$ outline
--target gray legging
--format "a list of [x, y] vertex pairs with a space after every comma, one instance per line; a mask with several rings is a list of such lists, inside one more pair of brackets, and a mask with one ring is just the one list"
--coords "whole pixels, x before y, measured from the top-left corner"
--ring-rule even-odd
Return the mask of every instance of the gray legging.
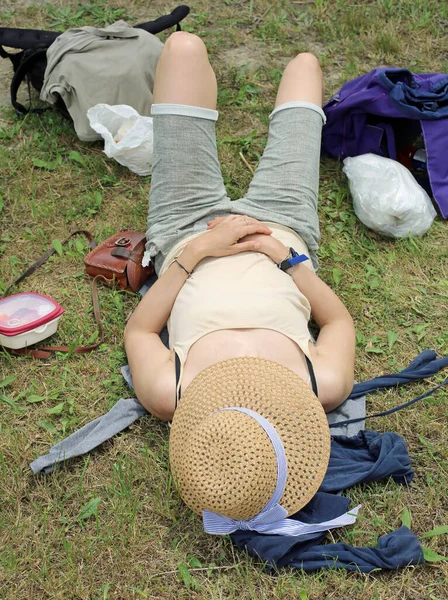
[[212, 110], [181, 105], [156, 104], [152, 108], [154, 131], [153, 164], [145, 257], [154, 259], [157, 272], [172, 247], [188, 235], [206, 230], [208, 219], [232, 213], [245, 214], [263, 221], [273, 222], [289, 227], [298, 233], [307, 244], [314, 267], [317, 268], [316, 252], [319, 239], [319, 228], [317, 210], [321, 133], [325, 117], [321, 108], [309, 102], [294, 102], [279, 106], [272, 112], [267, 145], [246, 195], [239, 200], [231, 201], [226, 192], [217, 155], [215, 124], [218, 113]]

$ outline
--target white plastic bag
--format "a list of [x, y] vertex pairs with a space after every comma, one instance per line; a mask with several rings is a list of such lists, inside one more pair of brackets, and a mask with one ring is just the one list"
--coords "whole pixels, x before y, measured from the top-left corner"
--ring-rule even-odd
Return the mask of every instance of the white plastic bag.
[[410, 235], [421, 236], [428, 230], [436, 216], [436, 212], [427, 193], [416, 181], [408, 169], [396, 161], [370, 153], [345, 159], [343, 169], [349, 180], [349, 185], [357, 217], [368, 227], [387, 236], [399, 238]]
[[136, 110], [126, 105], [119, 105], [111, 106], [107, 104], [98, 104], [86, 111], [92, 129], [101, 135], [105, 141], [104, 152], [110, 158], [114, 158], [119, 163], [138, 175], [145, 176], [151, 174], [153, 143], [153, 123], [151, 117], [140, 116]]

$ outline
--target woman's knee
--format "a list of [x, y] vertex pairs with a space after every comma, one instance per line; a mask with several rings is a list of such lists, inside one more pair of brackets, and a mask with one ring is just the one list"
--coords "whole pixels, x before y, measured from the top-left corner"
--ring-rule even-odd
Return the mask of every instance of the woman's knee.
[[217, 87], [215, 75], [208, 59], [207, 51], [203, 42], [198, 36], [185, 32], [174, 32], [166, 41], [157, 66], [153, 98], [153, 103], [168, 103], [192, 105], [215, 110], [216, 106]]
[[204, 42], [196, 35], [183, 31], [179, 31], [171, 34], [165, 43], [164, 48], [164, 53], [181, 57], [188, 57], [189, 60], [193, 56], [203, 55], [207, 56], [207, 51]]
[[318, 75], [322, 75], [321, 68], [319, 62], [317, 58], [314, 54], [307, 52], [297, 54], [288, 64], [286, 68], [305, 70], [311, 72], [313, 72]]

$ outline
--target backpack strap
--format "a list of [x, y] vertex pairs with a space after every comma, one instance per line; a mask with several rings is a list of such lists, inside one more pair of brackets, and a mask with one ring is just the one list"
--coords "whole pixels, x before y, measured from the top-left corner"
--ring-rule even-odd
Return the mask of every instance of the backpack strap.
[[162, 16], [153, 21], [151, 21], [133, 26], [136, 28], [144, 29], [146, 31], [153, 34], [157, 34], [165, 30], [175, 26], [177, 31], [181, 30], [180, 23], [190, 12], [190, 8], [184, 4], [174, 9], [170, 14]]
[[0, 27], [0, 44], [7, 47], [16, 48], [23, 50], [30, 49], [35, 49], [39, 47], [49, 47], [60, 34], [61, 36], [61, 32], [57, 32], [41, 30], [14, 28]]
[[[16, 28], [0, 27], [0, 55], [4, 58], [10, 58], [17, 55], [7, 53], [1, 46], [16, 48], [22, 50], [34, 50], [40, 48], [48, 48], [61, 34], [61, 32]], [[174, 9], [170, 14], [164, 15], [154, 20], [136, 25], [135, 27], [143, 29], [153, 34], [159, 33], [171, 27], [177, 26], [177, 30], [180, 30], [180, 22], [190, 13], [190, 8], [184, 4]]]
[[5, 59], [8, 58], [12, 60], [13, 60], [13, 58], [14, 54], [9, 53], [5, 51], [2, 45], [0, 43], [0, 56]]
[[46, 60], [46, 54], [47, 48], [41, 48], [33, 50], [25, 50], [22, 55], [22, 59], [16, 69], [11, 82], [10, 88], [11, 104], [19, 115], [24, 115], [30, 112], [40, 113], [48, 109], [27, 109], [17, 101], [17, 93], [21, 84], [36, 63], [41, 60]]
[[24, 50], [14, 53], [9, 53], [5, 50], [1, 44], [0, 45], [0, 56], [5, 59], [10, 59], [13, 65], [14, 72], [16, 71], [19, 66], [24, 54]]

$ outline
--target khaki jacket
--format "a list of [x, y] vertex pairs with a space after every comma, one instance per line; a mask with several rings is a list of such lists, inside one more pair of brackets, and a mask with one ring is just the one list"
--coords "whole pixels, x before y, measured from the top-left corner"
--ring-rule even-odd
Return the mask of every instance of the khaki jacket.
[[73, 120], [75, 130], [80, 140], [87, 141], [98, 140], [102, 137], [91, 129], [87, 117], [87, 110], [99, 103], [105, 103], [110, 105], [123, 104], [133, 107], [140, 115], [149, 116], [152, 102], [152, 94], [156, 67], [163, 45], [157, 37], [141, 29], [134, 28], [123, 21], [119, 21], [101, 30], [88, 26], [66, 31], [56, 39], [47, 51], [47, 66], [40, 98], [47, 103], [56, 104], [59, 95], [64, 102]]

